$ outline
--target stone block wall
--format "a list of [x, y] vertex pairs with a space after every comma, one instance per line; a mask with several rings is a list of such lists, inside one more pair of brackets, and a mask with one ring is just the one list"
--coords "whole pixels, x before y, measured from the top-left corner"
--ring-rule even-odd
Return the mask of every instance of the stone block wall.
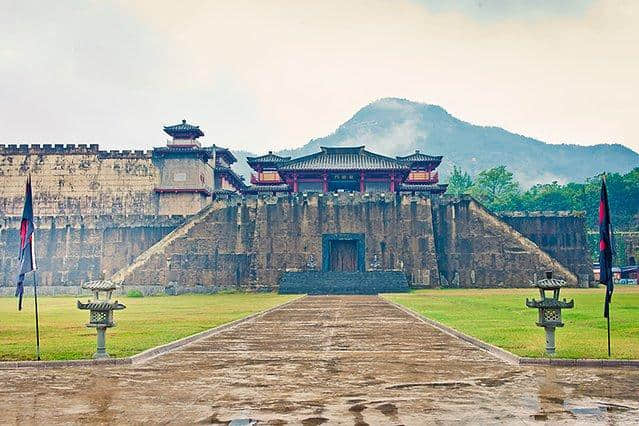
[[200, 292], [203, 288], [252, 290], [250, 272], [251, 245], [254, 229], [254, 208], [251, 203], [223, 202], [218, 201], [191, 218], [187, 222], [146, 251], [130, 265], [113, 275], [110, 279], [128, 286], [160, 286]]
[[[35, 221], [36, 229], [37, 278], [43, 294], [76, 293], [81, 282], [111, 275], [129, 264], [148, 248], [184, 222], [185, 218], [181, 216], [168, 217], [154, 216], [114, 216], [108, 215], [90, 216], [38, 216]], [[19, 233], [20, 218], [12, 217], [0, 218], [0, 296], [13, 294], [18, 267]], [[30, 275], [26, 284], [31, 285]]]
[[316, 269], [321, 269], [322, 249], [322, 235], [328, 233], [365, 233], [365, 264], [369, 266], [376, 254], [382, 269], [397, 269], [405, 272], [412, 284], [423, 286], [436, 286], [438, 282], [437, 263], [432, 228], [430, 199], [426, 198], [401, 198], [340, 193], [323, 195], [246, 198], [235, 197], [229, 201], [217, 201], [182, 227], [142, 255], [134, 264], [113, 276], [114, 280], [123, 282], [127, 285], [145, 285], [154, 284], [196, 288], [202, 286], [226, 287], [259, 290], [275, 290], [282, 272], [305, 270], [313, 257]]
[[542, 250], [537, 245], [479, 204], [470, 197], [441, 197], [433, 210], [437, 251], [439, 262], [440, 284], [445, 287], [527, 287], [536, 277], [541, 279], [545, 270], [554, 270], [555, 276], [565, 279], [569, 285], [577, 285], [577, 276], [561, 263]]
[[153, 215], [158, 214], [158, 198], [154, 191], [159, 179], [159, 171], [151, 161], [151, 151], [100, 151], [96, 145], [0, 145], [0, 216], [22, 215], [24, 188], [27, 175], [31, 172], [35, 214], [40, 216], [55, 215], [103, 215], [107, 214], [122, 215], [138, 214]]
[[318, 195], [259, 198], [257, 202], [255, 232], [253, 241], [254, 255], [252, 267], [256, 275], [255, 280], [259, 286], [274, 288], [282, 272], [288, 270], [304, 270], [312, 257], [319, 270], [322, 263], [322, 234], [350, 233], [365, 235], [365, 248], [364, 263], [367, 270], [376, 254], [381, 269], [389, 270], [396, 269], [404, 271], [413, 285], [434, 286], [438, 285], [437, 262], [434, 243], [430, 198], [396, 197], [392, 195], [370, 194], [333, 193]]
[[381, 269], [403, 271], [412, 287], [526, 287], [536, 278], [542, 278], [545, 270], [553, 270], [556, 276], [566, 279], [569, 285], [577, 285], [577, 276], [530, 240], [470, 198], [442, 198], [337, 193], [326, 194], [248, 197], [215, 202], [141, 255], [133, 264], [115, 274], [113, 279], [128, 286], [157, 285], [196, 291], [203, 288], [237, 288], [255, 290], [275, 290], [284, 272], [321, 270], [322, 261], [322, 237], [328, 234], [364, 234], [365, 269], [369, 270], [375, 256]]
[[586, 286], [594, 280], [592, 265], [585, 223], [585, 213], [568, 211], [546, 212], [503, 212], [498, 215], [508, 224], [535, 243], [547, 253], [558, 260], [578, 276], [582, 285]]

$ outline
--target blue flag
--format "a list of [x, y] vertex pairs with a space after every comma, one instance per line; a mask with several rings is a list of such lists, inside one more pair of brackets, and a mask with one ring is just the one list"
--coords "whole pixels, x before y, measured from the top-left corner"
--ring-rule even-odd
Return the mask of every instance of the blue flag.
[[18, 310], [22, 310], [22, 302], [24, 290], [24, 282], [25, 274], [36, 269], [34, 233], [35, 228], [33, 218], [32, 192], [31, 183], [31, 175], [27, 179], [25, 195], [25, 199], [20, 230], [20, 243], [19, 260], [20, 268], [17, 281], [15, 296], [19, 298], [18, 303]]
[[600, 282], [606, 285], [606, 294], [604, 310], [604, 317], [609, 319], [609, 307], [614, 289], [612, 269], [613, 248], [612, 247], [612, 231], [606, 182], [604, 176], [601, 188], [599, 210], [599, 246]]

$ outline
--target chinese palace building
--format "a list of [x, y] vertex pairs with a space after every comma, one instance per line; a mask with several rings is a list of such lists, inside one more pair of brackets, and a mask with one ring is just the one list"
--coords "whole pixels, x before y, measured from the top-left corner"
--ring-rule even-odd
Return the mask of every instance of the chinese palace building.
[[446, 191], [447, 185], [439, 183], [438, 173], [434, 170], [441, 164], [442, 157], [423, 154], [418, 151], [408, 156], [389, 157], [367, 151], [364, 146], [356, 147], [321, 147], [321, 152], [293, 159], [276, 155], [271, 152], [259, 157], [247, 157], [248, 164], [256, 173], [251, 176], [251, 186], [243, 190], [244, 193], [277, 192], [333, 192], [337, 191], [354, 192], [388, 192], [442, 194]]

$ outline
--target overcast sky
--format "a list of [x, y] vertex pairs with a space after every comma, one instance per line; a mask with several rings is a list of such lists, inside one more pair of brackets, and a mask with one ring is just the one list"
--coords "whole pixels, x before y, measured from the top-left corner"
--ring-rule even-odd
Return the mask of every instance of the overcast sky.
[[639, 0], [490, 0], [240, 1], [174, 1], [0, 0], [0, 143], [97, 143], [108, 149], [145, 149], [165, 143], [162, 126], [178, 123], [182, 118], [201, 126], [207, 137], [202, 142], [259, 152], [302, 145], [312, 138], [328, 135], [367, 103], [383, 97], [400, 97], [441, 106], [459, 118], [476, 124], [493, 125], [553, 143], [591, 144], [617, 141], [639, 152]]

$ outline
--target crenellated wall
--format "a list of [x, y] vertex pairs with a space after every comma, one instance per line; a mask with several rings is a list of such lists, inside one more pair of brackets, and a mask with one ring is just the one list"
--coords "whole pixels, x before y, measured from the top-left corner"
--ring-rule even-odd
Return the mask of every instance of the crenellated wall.
[[23, 207], [24, 187], [27, 175], [31, 172], [34, 198], [35, 215], [73, 215], [136, 214], [153, 215], [158, 213], [158, 198], [154, 191], [160, 176], [151, 159], [151, 151], [100, 151], [97, 145], [0, 145], [0, 216], [20, 215]]

